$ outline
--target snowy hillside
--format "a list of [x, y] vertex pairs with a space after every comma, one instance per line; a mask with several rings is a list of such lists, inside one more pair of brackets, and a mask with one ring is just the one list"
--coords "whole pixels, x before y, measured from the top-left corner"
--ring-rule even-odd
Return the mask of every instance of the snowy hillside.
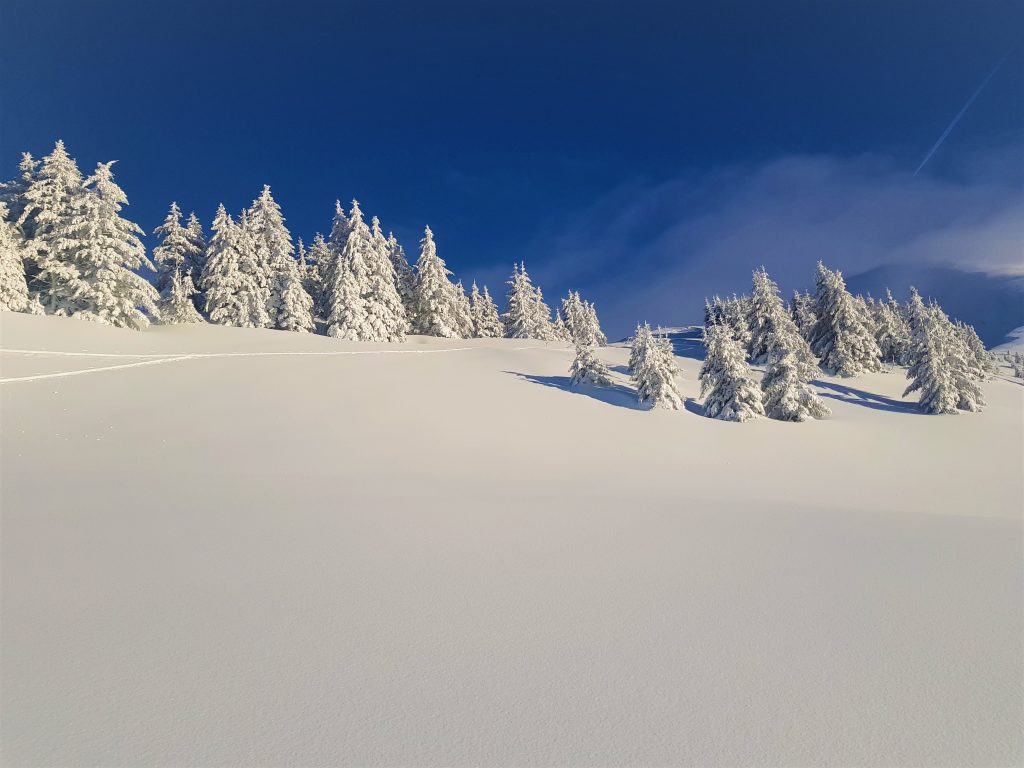
[[2, 762], [6, 765], [718, 765], [1012, 765], [1024, 757], [1022, 529], [1024, 385], [1007, 377], [984, 384], [988, 407], [979, 414], [925, 416], [903, 397], [903, 371], [813, 382], [833, 416], [800, 424], [761, 419], [738, 425], [701, 417], [697, 379], [700, 349], [691, 329], [673, 333], [685, 411], [640, 411], [623, 368], [629, 351], [616, 345], [598, 350], [616, 380], [613, 388], [569, 390], [570, 349], [561, 342], [411, 337], [403, 344], [346, 342], [321, 336], [202, 325], [120, 330], [72, 319], [4, 313], [0, 316], [0, 447], [2, 495]]

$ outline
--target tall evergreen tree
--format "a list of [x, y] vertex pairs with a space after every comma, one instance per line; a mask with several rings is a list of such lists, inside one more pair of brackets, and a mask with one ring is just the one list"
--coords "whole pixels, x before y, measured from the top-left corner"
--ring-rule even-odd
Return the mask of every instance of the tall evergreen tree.
[[153, 234], [160, 238], [160, 244], [153, 249], [153, 261], [157, 267], [156, 287], [162, 298], [166, 296], [171, 287], [174, 274], [190, 274], [191, 266], [196, 260], [192, 252], [196, 246], [189, 236], [188, 230], [181, 225], [181, 212], [176, 202], [172, 202], [163, 224], [155, 229]]
[[575, 357], [570, 369], [570, 386], [578, 386], [582, 384], [587, 384], [597, 386], [609, 386], [612, 382], [607, 365], [596, 356], [596, 349], [592, 342], [578, 341], [575, 345]]
[[94, 174], [86, 180], [72, 208], [57, 223], [50, 242], [46, 261], [41, 263], [41, 274], [48, 282], [52, 294], [64, 297], [60, 312], [119, 327], [141, 329], [149, 325], [149, 316], [158, 317], [157, 293], [150, 283], [133, 271], [143, 267], [153, 269], [139, 236], [145, 234], [140, 227], [119, 214], [128, 201], [122, 189], [114, 182], [110, 163], [99, 163]]
[[670, 344], [667, 339], [655, 337], [646, 323], [642, 329], [638, 328], [634, 340], [635, 355], [631, 353], [632, 371], [631, 377], [637, 386], [638, 401], [642, 404], [648, 404], [653, 408], [663, 408], [671, 410], [682, 410], [683, 401], [674, 378], [679, 372]]
[[30, 290], [36, 295], [47, 312], [69, 314], [79, 310], [79, 304], [76, 299], [79, 276], [74, 263], [65, 263], [60, 255], [54, 253], [54, 243], [57, 237], [57, 232], [81, 205], [81, 199], [85, 194], [82, 175], [73, 159], [68, 155], [63, 142], [58, 140], [52, 152], [41, 160], [31, 171], [31, 176], [20, 199], [22, 211], [16, 223], [30, 243], [34, 262], [27, 270]]
[[30, 303], [25, 271], [25, 256], [28, 250], [19, 230], [9, 218], [9, 214], [5, 202], [0, 202], [0, 311], [9, 311], [24, 312], [29, 310]]
[[406, 311], [407, 316], [411, 322], [416, 310], [416, 273], [406, 258], [404, 250], [392, 233], [389, 233], [386, 243], [386, 251], [395, 271], [398, 291]]
[[485, 285], [482, 293], [480, 293], [474, 280], [472, 285], [470, 299], [473, 327], [473, 336], [477, 338], [501, 338], [504, 334], [504, 327], [498, 310]]
[[985, 347], [973, 326], [958, 321], [955, 325], [955, 331], [961, 343], [966, 346], [969, 360], [973, 360], [973, 368], [978, 382], [994, 378], [998, 373], [998, 366], [992, 355]]
[[813, 353], [821, 358], [821, 367], [825, 370], [841, 376], [855, 376], [862, 373], [881, 370], [880, 351], [874, 337], [870, 322], [860, 302], [847, 291], [841, 273], [829, 270], [819, 261], [815, 305], [816, 323], [811, 335], [810, 343]]
[[907, 363], [907, 355], [910, 342], [910, 330], [899, 305], [892, 296], [891, 291], [887, 291], [887, 299], [877, 303], [875, 311], [875, 336], [882, 359], [891, 363], [903, 365]]
[[729, 326], [722, 324], [713, 324], [705, 329], [704, 340], [706, 356], [700, 372], [701, 395], [704, 399], [705, 416], [728, 421], [744, 421], [764, 415], [764, 410], [760, 388], [754, 380], [745, 358], [744, 349], [734, 337]]
[[[269, 185], [264, 185], [261, 195], [254, 200], [247, 217], [247, 229], [251, 234], [254, 251], [253, 258], [261, 284], [266, 286], [267, 296], [267, 310], [271, 327], [284, 330], [295, 330], [296, 322], [305, 327], [306, 321], [301, 309], [306, 302], [295, 294], [297, 290], [303, 290], [301, 277], [296, 269], [292, 239], [279, 206], [273, 198]], [[286, 291], [290, 293], [290, 306], [286, 309], [284, 305]]]
[[317, 232], [307, 252], [306, 257], [311, 264], [310, 269], [310, 286], [309, 291], [314, 300], [314, 307], [315, 317], [325, 321], [331, 309], [328, 300], [330, 296], [330, 285], [327, 281], [327, 276], [332, 274], [333, 254], [322, 234]]
[[809, 340], [817, 319], [814, 313], [814, 298], [808, 293], [801, 293], [795, 290], [791, 302], [791, 315], [799, 331], [802, 338]]
[[205, 311], [211, 322], [223, 325], [242, 327], [266, 327], [269, 323], [263, 290], [256, 280], [250, 259], [244, 255], [240, 246], [241, 229], [220, 204], [213, 222], [201, 283], [205, 296]]
[[753, 286], [749, 304], [747, 321], [751, 337], [748, 348], [751, 361], [756, 364], [768, 363], [771, 359], [781, 356], [784, 351], [790, 351], [808, 375], [816, 368], [817, 363], [807, 343], [800, 334], [795, 322], [786, 311], [776, 284], [769, 277], [765, 269], [761, 268], [753, 273]]
[[[915, 313], [914, 330], [911, 345], [911, 354], [913, 361], [906, 374], [911, 381], [903, 396], [919, 391], [919, 409], [932, 414], [956, 414], [960, 408], [967, 410], [978, 410], [983, 403], [980, 391], [976, 384], [966, 372], [966, 364], [959, 356], [949, 325], [938, 313], [922, 306]], [[920, 302], [920, 297], [915, 293], [910, 300]]]
[[421, 241], [421, 253], [416, 265], [415, 313], [414, 326], [416, 332], [425, 335], [453, 338], [459, 338], [462, 331], [460, 302], [456, 294], [456, 289], [449, 279], [450, 272], [443, 261], [437, 254], [432, 231], [426, 226], [424, 237]]
[[472, 338], [474, 335], [474, 326], [471, 303], [465, 291], [462, 281], [460, 279], [455, 286], [455, 291], [457, 314], [457, 321], [460, 338]]
[[533, 284], [523, 264], [516, 264], [511, 279], [507, 282], [510, 287], [506, 312], [503, 318], [506, 329], [506, 335], [511, 338], [527, 338], [545, 340], [553, 340], [554, 334], [550, 320], [550, 310], [545, 303], [540, 289]]

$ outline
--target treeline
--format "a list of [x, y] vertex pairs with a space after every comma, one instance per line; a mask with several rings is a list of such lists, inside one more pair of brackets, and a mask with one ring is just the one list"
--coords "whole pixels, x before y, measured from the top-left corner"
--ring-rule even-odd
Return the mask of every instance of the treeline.
[[[337, 202], [328, 237], [317, 234], [308, 246], [294, 241], [269, 187], [235, 217], [219, 205], [208, 238], [194, 213], [185, 218], [173, 202], [164, 222], [153, 231], [159, 240], [150, 261], [140, 238], [145, 232], [121, 213], [128, 199], [114, 181], [110, 163], [103, 163], [86, 179], [59, 140], [51, 153], [38, 161], [24, 153], [18, 178], [0, 185], [0, 309], [72, 316], [139, 330], [153, 321], [174, 324], [209, 322], [231, 326], [322, 333], [347, 340], [399, 342], [409, 333], [455, 338], [494, 337], [571, 340], [584, 336], [606, 344], [593, 304], [571, 291], [553, 314], [522, 264], [515, 265], [508, 286], [506, 311], [501, 314], [486, 285], [481, 291], [474, 281], [468, 294], [438, 254], [432, 231], [427, 226], [414, 266], [392, 233], [385, 236], [377, 216], [367, 224], [356, 200], [347, 211]], [[153, 285], [137, 273], [143, 267], [157, 273]]]
[[[730, 421], [744, 421], [761, 416], [790, 421], [822, 418], [831, 412], [809, 384], [819, 371], [846, 377], [882, 370], [884, 364], [906, 366], [910, 383], [903, 395], [919, 392], [919, 407], [930, 414], [980, 410], [985, 405], [979, 383], [996, 375], [997, 365], [971, 325], [952, 321], [936, 302], [925, 303], [913, 287], [909, 303], [899, 304], [888, 290], [885, 301], [850, 294], [840, 273], [818, 263], [815, 294], [795, 292], [788, 307], [764, 267], [754, 272], [751, 294], [706, 300], [703, 339], [707, 353], [699, 375], [705, 416]], [[629, 366], [641, 404], [680, 410], [684, 405], [674, 379], [678, 372], [668, 340], [654, 336], [647, 325], [639, 326], [632, 339]], [[606, 367], [593, 356], [593, 350], [578, 346], [572, 382], [609, 383]], [[759, 381], [751, 365], [766, 366]]]

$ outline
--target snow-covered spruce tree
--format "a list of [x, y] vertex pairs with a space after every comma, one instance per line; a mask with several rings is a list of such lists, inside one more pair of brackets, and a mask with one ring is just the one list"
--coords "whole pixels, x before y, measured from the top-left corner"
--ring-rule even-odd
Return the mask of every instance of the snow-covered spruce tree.
[[555, 319], [552, 325], [552, 332], [556, 340], [565, 341], [572, 341], [571, 334], [564, 320], [561, 309], [555, 309]]
[[598, 386], [608, 386], [612, 383], [609, 371], [605, 363], [597, 358], [595, 346], [591, 343], [583, 342], [576, 342], [575, 347], [576, 354], [570, 369], [571, 381], [571, 386], [577, 386], [583, 384], [588, 384]]
[[876, 303], [874, 312], [875, 318], [875, 336], [882, 360], [894, 364], [907, 364], [907, 353], [910, 342], [910, 330], [899, 305], [892, 296], [891, 291], [887, 290], [887, 299]]
[[180, 271], [171, 271], [170, 276], [170, 284], [160, 299], [159, 306], [161, 322], [166, 325], [192, 324], [205, 322], [203, 318], [195, 308], [193, 301], [193, 295], [197, 293], [190, 274]]
[[733, 337], [741, 346], [744, 350], [748, 348], [751, 340], [751, 333], [745, 313], [745, 308], [748, 302], [745, 296], [742, 300], [734, 294], [731, 298], [725, 299], [722, 303], [722, 323], [729, 328]]
[[704, 304], [704, 316], [703, 325], [706, 327], [713, 324], [718, 324], [722, 322], [724, 313], [723, 303], [720, 297], [716, 295], [712, 300], [705, 297]]
[[26, 280], [24, 260], [28, 249], [20, 233], [12, 221], [8, 218], [9, 214], [5, 203], [0, 200], [0, 311], [27, 312], [30, 306], [28, 288]]
[[86, 180], [70, 211], [66, 211], [53, 230], [46, 261], [40, 263], [40, 275], [50, 285], [51, 295], [64, 297], [58, 311], [118, 327], [141, 329], [149, 325], [149, 317], [160, 317], [157, 305], [158, 294], [151, 284], [134, 271], [144, 266], [153, 269], [139, 236], [145, 234], [140, 227], [119, 215], [128, 198], [112, 178], [111, 163], [98, 163], [95, 173]]
[[682, 410], [683, 401], [674, 378], [679, 372], [668, 340], [654, 337], [649, 327], [645, 324], [642, 331], [638, 328], [634, 343], [637, 337], [641, 339], [631, 377], [637, 388], [638, 400], [641, 405], [648, 405], [652, 408], [662, 408], [672, 410]]
[[628, 360], [627, 369], [632, 376], [638, 368], [639, 362], [645, 353], [645, 346], [653, 342], [653, 335], [648, 324], [645, 323], [637, 326], [630, 340], [630, 355]]
[[761, 382], [765, 414], [772, 419], [788, 421], [804, 421], [810, 418], [819, 419], [829, 415], [831, 411], [809, 385], [805, 368], [791, 351], [783, 350], [780, 354], [776, 354], [772, 359]]
[[325, 318], [329, 316], [334, 300], [332, 293], [337, 281], [335, 272], [347, 242], [350, 229], [349, 221], [339, 200], [335, 201], [335, 210], [332, 225], [327, 242], [330, 258], [320, 265], [320, 273], [323, 286], [323, 294], [315, 299], [318, 314]]
[[409, 326], [403, 305], [397, 290], [394, 269], [386, 252], [375, 244], [371, 230], [365, 223], [357, 201], [353, 200], [348, 221], [350, 231], [344, 248], [334, 270], [335, 283], [331, 291], [332, 304], [328, 322], [328, 334], [334, 337], [359, 341], [403, 341]]
[[544, 302], [540, 289], [533, 284], [523, 264], [515, 264], [513, 274], [508, 283], [510, 287], [508, 295], [506, 312], [503, 318], [507, 336], [511, 338], [525, 338], [547, 340], [555, 339], [550, 320], [550, 310]]
[[153, 261], [157, 268], [156, 287], [162, 298], [166, 296], [171, 287], [174, 275], [184, 273], [190, 273], [190, 266], [193, 262], [191, 251], [195, 247], [186, 230], [181, 224], [181, 212], [176, 202], [172, 202], [163, 224], [155, 229], [153, 233], [160, 239], [160, 243], [153, 250]]
[[21, 161], [19, 163], [19, 175], [15, 178], [6, 182], [0, 183], [0, 201], [7, 206], [7, 219], [17, 227], [19, 232], [24, 235], [17, 223], [20, 219], [28, 202], [25, 196], [25, 192], [36, 177], [40, 164], [29, 152], [23, 152]]
[[416, 265], [416, 278], [413, 327], [418, 334], [451, 338], [459, 338], [462, 330], [460, 301], [455, 288], [449, 278], [450, 272], [442, 259], [438, 256], [432, 232], [428, 225], [421, 243], [420, 255]]
[[194, 281], [198, 279], [205, 264], [206, 240], [202, 225], [194, 212], [190, 212], [185, 225], [186, 235], [192, 247], [186, 252], [186, 260], [185, 265]]
[[588, 318], [597, 346], [602, 347], [608, 345], [608, 340], [606, 335], [601, 328], [599, 320], [596, 311], [596, 305], [592, 302], [584, 302]]
[[[590, 340], [591, 330], [589, 319], [579, 293], [574, 291], [569, 291], [568, 295], [561, 300], [561, 305], [558, 315], [564, 325], [568, 340], [574, 342], [578, 341], [585, 342]], [[591, 343], [596, 343], [596, 340]]]
[[816, 322], [816, 317], [814, 313], [814, 298], [808, 293], [802, 293], [794, 290], [794, 292], [790, 307], [791, 311], [791, 315], [802, 337], [806, 340], [808, 340]]
[[[938, 315], [922, 305], [920, 312], [915, 313], [914, 331], [911, 343], [911, 354], [913, 361], [906, 374], [911, 381], [903, 396], [919, 391], [919, 408], [926, 412], [936, 414], [956, 414], [961, 401], [960, 376], [955, 369], [956, 362], [947, 325]], [[912, 301], [921, 299], [915, 292]]]
[[985, 347], [973, 326], [957, 321], [955, 325], [955, 330], [960, 340], [966, 347], [970, 357], [973, 361], [973, 366], [979, 381], [990, 380], [998, 374], [998, 366], [992, 355]]
[[753, 273], [753, 284], [747, 319], [751, 337], [748, 349], [751, 362], [755, 364], [764, 364], [788, 350], [793, 354], [807, 375], [808, 380], [818, 365], [807, 343], [800, 334], [795, 322], [785, 308], [777, 286], [770, 278], [763, 266]]
[[472, 338], [474, 335], [474, 325], [472, 313], [472, 308], [470, 300], [467, 296], [462, 282], [459, 280], [455, 286], [458, 331], [461, 338]]
[[504, 334], [504, 327], [498, 309], [490, 295], [486, 284], [481, 294], [474, 280], [472, 286], [470, 299], [473, 322], [474, 338], [501, 338]]
[[316, 318], [321, 321], [325, 320], [330, 311], [329, 307], [330, 285], [326, 282], [327, 276], [332, 273], [333, 254], [322, 234], [317, 232], [306, 254], [306, 259], [310, 264], [309, 271], [310, 281], [308, 291], [314, 299], [314, 313]]
[[311, 330], [312, 319], [305, 307], [309, 302], [299, 294], [305, 292], [302, 277], [297, 268], [292, 240], [280, 208], [273, 197], [269, 185], [264, 185], [262, 192], [249, 209], [247, 220], [247, 228], [252, 237], [255, 254], [253, 258], [262, 284], [267, 286], [267, 310], [271, 327], [283, 330]]
[[273, 328], [274, 324], [270, 312], [271, 305], [270, 270], [266, 257], [267, 253], [261, 246], [260, 239], [254, 225], [251, 212], [248, 208], [243, 208], [234, 229], [235, 244], [240, 256], [240, 268], [248, 277], [247, 285], [251, 291], [249, 298], [253, 307], [250, 314], [251, 327]]
[[415, 311], [416, 291], [416, 273], [408, 261], [403, 248], [398, 242], [393, 233], [389, 233], [386, 243], [386, 251], [395, 271], [397, 288], [406, 311], [407, 317], [411, 318]]
[[705, 328], [704, 339], [706, 356], [700, 372], [701, 395], [704, 399], [705, 416], [728, 421], [744, 421], [764, 415], [761, 390], [754, 380], [745, 358], [744, 349], [734, 337], [729, 326], [725, 324], [715, 324]]
[[67, 154], [63, 141], [57, 141], [53, 151], [42, 159], [32, 172], [20, 200], [22, 211], [16, 222], [31, 246], [33, 262], [25, 266], [30, 290], [36, 295], [46, 311], [52, 313], [71, 314], [80, 308], [75, 299], [79, 276], [73, 263], [63, 263], [60, 256], [53, 252], [57, 230], [80, 204], [80, 198], [84, 195], [82, 175], [73, 159]]
[[816, 322], [809, 341], [813, 353], [821, 358], [821, 367], [826, 371], [842, 376], [854, 376], [881, 369], [880, 352], [867, 314], [861, 303], [847, 291], [841, 273], [829, 270], [819, 261], [815, 305]]
[[207, 248], [205, 263], [201, 278], [201, 286], [205, 296], [205, 311], [211, 322], [218, 324], [239, 327], [266, 327], [268, 320], [264, 295], [251, 270], [251, 264], [239, 248], [240, 229], [221, 204], [218, 208], [212, 227], [212, 233]]

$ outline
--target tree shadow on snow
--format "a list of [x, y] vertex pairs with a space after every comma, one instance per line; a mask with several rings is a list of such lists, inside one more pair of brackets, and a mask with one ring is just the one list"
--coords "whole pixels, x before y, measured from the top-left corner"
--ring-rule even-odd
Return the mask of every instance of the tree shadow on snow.
[[698, 402], [695, 398], [685, 398], [684, 405], [685, 410], [691, 413], [701, 416], [705, 416], [705, 410], [703, 405]]
[[634, 410], [640, 410], [635, 391], [618, 383], [603, 387], [588, 385], [570, 386], [570, 376], [542, 376], [510, 371], [504, 372], [532, 383], [561, 390], [573, 395], [583, 395], [607, 404]]
[[823, 397], [879, 410], [917, 415], [922, 415], [916, 404], [894, 399], [837, 383], [814, 380], [812, 384], [821, 388], [835, 390], [831, 392], [821, 392]]

